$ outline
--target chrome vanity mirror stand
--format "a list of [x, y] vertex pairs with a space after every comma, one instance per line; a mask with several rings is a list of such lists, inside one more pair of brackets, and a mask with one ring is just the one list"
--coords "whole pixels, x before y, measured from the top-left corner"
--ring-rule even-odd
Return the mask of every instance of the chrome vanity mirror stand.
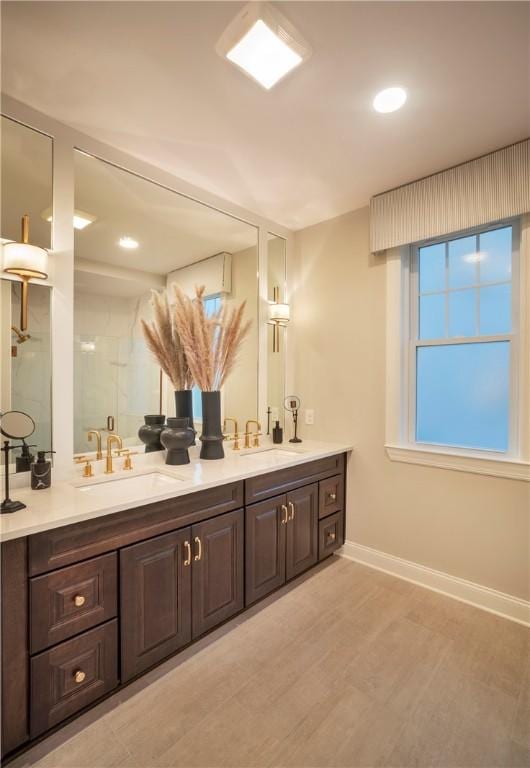
[[9, 478], [9, 451], [20, 446], [10, 446], [10, 439], [21, 440], [23, 441], [33, 434], [35, 427], [35, 421], [27, 414], [20, 411], [8, 411], [0, 416], [0, 434], [7, 439], [3, 441], [2, 451], [4, 454], [5, 478], [5, 497], [1, 504], [0, 510], [0, 514], [11, 513], [23, 509], [27, 506], [21, 502], [10, 499]]

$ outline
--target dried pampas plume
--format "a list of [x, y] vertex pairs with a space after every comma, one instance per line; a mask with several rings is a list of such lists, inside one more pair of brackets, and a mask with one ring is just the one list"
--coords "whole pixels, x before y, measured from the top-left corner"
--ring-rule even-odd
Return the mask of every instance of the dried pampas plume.
[[174, 285], [175, 301], [175, 310], [174, 319], [186, 358], [194, 380], [198, 387], [203, 391], [216, 391], [221, 389], [236, 363], [241, 346], [251, 327], [251, 321], [243, 322], [245, 301], [239, 307], [227, 308], [224, 302], [219, 310], [211, 316], [207, 315], [204, 300], [204, 287], [197, 288], [195, 297], [192, 301], [179, 286]]
[[151, 324], [142, 319], [141, 323], [147, 346], [164, 372], [169, 378], [175, 390], [182, 390], [191, 389], [194, 382], [175, 320], [170, 308], [166, 290], [159, 293], [153, 290], [151, 303], [153, 308], [154, 319]]

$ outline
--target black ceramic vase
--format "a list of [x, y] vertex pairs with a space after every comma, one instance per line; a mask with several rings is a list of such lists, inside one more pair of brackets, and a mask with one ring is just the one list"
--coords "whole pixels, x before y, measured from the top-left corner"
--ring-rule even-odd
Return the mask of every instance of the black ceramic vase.
[[207, 391], [201, 393], [202, 401], [202, 433], [200, 437], [201, 444], [200, 458], [210, 460], [220, 459], [224, 458], [223, 436], [221, 424], [220, 391]]
[[163, 447], [160, 441], [160, 435], [164, 427], [165, 419], [165, 415], [146, 415], [144, 418], [145, 424], [140, 427], [138, 434], [139, 438], [145, 445], [145, 453], [163, 450]]
[[162, 432], [160, 437], [162, 444], [167, 451], [166, 462], [167, 465], [177, 465], [188, 464], [190, 461], [188, 449], [195, 442], [195, 432], [190, 426], [189, 418], [185, 417], [168, 417], [166, 426]]
[[[175, 414], [177, 418], [189, 418], [189, 426], [195, 431], [193, 416], [193, 409], [192, 390], [175, 390]], [[195, 436], [194, 438], [193, 446], [195, 443]]]

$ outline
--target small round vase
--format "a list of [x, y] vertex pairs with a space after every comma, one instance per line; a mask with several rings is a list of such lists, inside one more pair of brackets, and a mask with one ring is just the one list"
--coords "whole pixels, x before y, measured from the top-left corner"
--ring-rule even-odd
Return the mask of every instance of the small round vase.
[[139, 438], [145, 445], [145, 453], [163, 450], [163, 446], [160, 441], [160, 435], [164, 428], [165, 420], [165, 415], [146, 415], [144, 418], [145, 424], [140, 427], [138, 434]]
[[167, 451], [166, 462], [167, 465], [180, 465], [190, 463], [188, 448], [195, 443], [195, 432], [190, 426], [190, 421], [189, 417], [171, 417], [167, 419], [167, 425], [163, 430], [160, 437], [162, 444]]

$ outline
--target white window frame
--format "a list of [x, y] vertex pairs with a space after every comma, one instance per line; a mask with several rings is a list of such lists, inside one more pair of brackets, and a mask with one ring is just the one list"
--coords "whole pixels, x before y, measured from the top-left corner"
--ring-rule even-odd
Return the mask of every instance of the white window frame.
[[[530, 293], [530, 214], [524, 216], [437, 238], [412, 246], [393, 249], [387, 252], [387, 334], [386, 450], [390, 459], [400, 461], [530, 481], [530, 326], [527, 297]], [[508, 452], [460, 448], [415, 442], [415, 422], [416, 404], [415, 379], [416, 347], [428, 343], [417, 339], [417, 272], [416, 265], [418, 247], [499, 228], [508, 225], [513, 226], [512, 306], [512, 333], [486, 337], [447, 338], [434, 343], [467, 343], [509, 339], [511, 343], [511, 400], [510, 441]]]

